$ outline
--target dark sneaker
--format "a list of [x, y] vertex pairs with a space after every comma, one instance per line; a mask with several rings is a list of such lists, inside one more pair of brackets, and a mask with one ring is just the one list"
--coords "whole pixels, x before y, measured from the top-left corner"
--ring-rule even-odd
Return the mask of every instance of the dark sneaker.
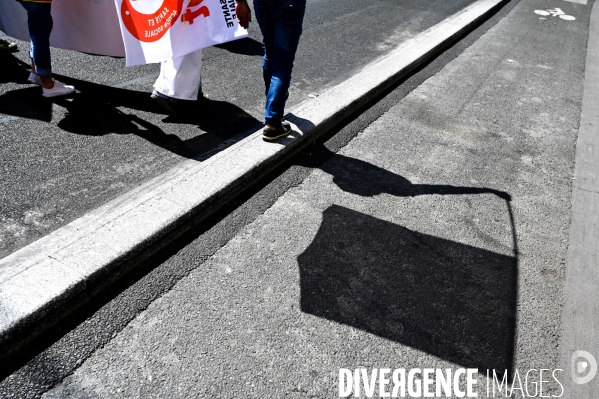
[[157, 92], [152, 92], [151, 98], [157, 102], [161, 106], [170, 114], [175, 115], [180, 115], [181, 113], [178, 108], [176, 100]]
[[292, 130], [290, 124], [286, 122], [283, 122], [281, 128], [273, 128], [265, 127], [263, 131], [263, 135], [262, 136], [265, 141], [272, 141], [282, 137], [284, 137], [290, 134]]
[[13, 53], [18, 51], [18, 49], [17, 44], [6, 41], [7, 40], [0, 39], [0, 52], [3, 53]]

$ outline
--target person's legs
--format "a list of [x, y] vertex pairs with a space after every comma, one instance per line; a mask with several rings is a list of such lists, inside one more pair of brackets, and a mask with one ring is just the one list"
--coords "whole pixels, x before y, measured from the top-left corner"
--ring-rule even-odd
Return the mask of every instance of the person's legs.
[[254, 8], [255, 16], [261, 30], [263, 38], [264, 49], [263, 68], [263, 75], [265, 86], [265, 94], [268, 95], [272, 76], [272, 68], [275, 28], [275, 21], [273, 11], [273, 7], [276, 7], [272, 0], [254, 0]]
[[282, 121], [284, 113], [285, 102], [290, 85], [292, 71], [296, 53], [302, 31], [302, 27], [305, 10], [305, 0], [276, 0], [277, 4], [277, 8], [275, 17], [274, 36], [274, 42], [272, 54], [272, 74], [266, 102], [265, 115], [265, 122], [269, 128], [273, 128], [278, 129], [282, 128]]
[[174, 60], [169, 60], [161, 62], [160, 74], [154, 85], [154, 91], [151, 97], [155, 100], [168, 111], [176, 114], [181, 112], [177, 105], [177, 100], [195, 101], [199, 99], [203, 96], [201, 83], [202, 49]]
[[28, 16], [28, 27], [31, 40], [30, 47], [30, 56], [33, 61], [32, 71], [41, 78], [43, 88], [52, 88], [54, 84], [51, 76], [52, 72], [51, 63], [50, 45], [49, 41], [53, 23], [51, 15], [51, 4], [45, 3], [22, 2], [23, 7], [27, 10]]
[[202, 53], [202, 49], [179, 58], [173, 60], [169, 60], [161, 62], [160, 74], [154, 85], [155, 91], [171, 98], [186, 100], [197, 100], [199, 94], [201, 81]]
[[67, 95], [73, 93], [75, 90], [73, 86], [65, 85], [53, 79], [52, 74], [50, 50], [50, 45], [49, 40], [53, 25], [51, 14], [51, 5], [47, 3], [20, 2], [27, 11], [28, 17], [28, 27], [31, 40], [30, 53], [32, 60], [32, 71], [39, 80], [35, 79], [32, 75], [28, 80], [32, 83], [41, 84], [42, 88], [42, 95], [45, 97], [53, 97]]

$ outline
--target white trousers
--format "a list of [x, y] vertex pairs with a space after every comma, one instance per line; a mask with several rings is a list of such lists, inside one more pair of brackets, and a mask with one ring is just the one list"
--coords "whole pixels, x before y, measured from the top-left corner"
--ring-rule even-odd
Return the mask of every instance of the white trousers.
[[173, 98], [185, 100], [197, 100], [198, 95], [201, 82], [202, 50], [200, 50], [173, 60], [169, 60], [161, 62], [160, 74], [154, 85], [154, 89], [163, 94]]

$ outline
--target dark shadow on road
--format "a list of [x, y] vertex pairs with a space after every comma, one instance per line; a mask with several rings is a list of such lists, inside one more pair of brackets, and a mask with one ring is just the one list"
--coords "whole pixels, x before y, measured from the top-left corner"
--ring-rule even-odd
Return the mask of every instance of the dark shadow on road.
[[[333, 176], [333, 182], [344, 191], [357, 195], [369, 197], [385, 193], [401, 197], [437, 194], [442, 195], [492, 194], [507, 201], [511, 201], [511, 197], [508, 193], [498, 190], [482, 187], [469, 187], [446, 185], [413, 184], [408, 179], [367, 162], [335, 153], [320, 142], [309, 148], [310, 157], [304, 157], [304, 161], [297, 163], [297, 165], [309, 168], [318, 168]], [[310, 121], [290, 113], [286, 115], [286, 119], [294, 124], [303, 132], [312, 131], [316, 126]]]
[[481, 369], [511, 370], [514, 353], [517, 287], [517, 256], [507, 256], [417, 232], [334, 204], [324, 212], [321, 226], [311, 245], [298, 258], [301, 282], [301, 308], [304, 312], [353, 327], [414, 348], [463, 366]]
[[[150, 98], [150, 93], [106, 86], [58, 75], [58, 79], [77, 88], [78, 93], [66, 98], [45, 99], [41, 95], [41, 89], [35, 86], [8, 92], [0, 95], [0, 111], [4, 114], [47, 122], [52, 120], [52, 105], [57, 104], [67, 109], [67, 115], [58, 123], [58, 127], [70, 133], [92, 136], [99, 136], [109, 134], [135, 134], [153, 144], [186, 158], [202, 160], [212, 155], [223, 142], [235, 138], [240, 138], [259, 129], [261, 125], [259, 121], [235, 105], [224, 101], [214, 101], [206, 98], [197, 102], [188, 102], [189, 115], [184, 117], [167, 116], [163, 122], [193, 125], [198, 128], [198, 135], [190, 139], [182, 139], [176, 135], [166, 133], [154, 124], [141, 118], [135, 111], [164, 115], [164, 110]], [[10, 82], [25, 83], [28, 75], [24, 68], [25, 64], [11, 55], [6, 59], [9, 68], [3, 79]], [[131, 113], [122, 110], [118, 107], [130, 109]]]
[[[52, 102], [42, 97], [40, 88], [30, 84], [27, 88], [10, 91], [0, 95], [0, 113], [28, 119], [32, 119], [47, 122], [52, 121]], [[27, 75], [24, 80], [26, 82]]]
[[[118, 109], [114, 103], [101, 101], [107, 97], [98, 97], [97, 93], [88, 94], [84, 93], [77, 93], [70, 102], [69, 99], [55, 101], [68, 110], [68, 114], [57, 125], [62, 129], [72, 133], [93, 136], [105, 135], [110, 133], [127, 134], [134, 134], [148, 141], [153, 144], [183, 157], [198, 160], [204, 160], [218, 147], [225, 141], [238, 136], [243, 136], [243, 132], [252, 133], [259, 128], [260, 122], [235, 105], [222, 101], [214, 101], [206, 99], [192, 105], [198, 108], [187, 117], [167, 117], [164, 121], [168, 123], [181, 123], [197, 126], [202, 132], [192, 138], [185, 140], [174, 134], [168, 134], [155, 125], [132, 113], [126, 113]], [[152, 101], [147, 93], [131, 92], [130, 96], [138, 96], [140, 102], [147, 101]]]
[[29, 66], [11, 54], [0, 53], [0, 62], [2, 66], [2, 72], [0, 75], [0, 84], [12, 82], [15, 83], [25, 83], [29, 75], [29, 71], [25, 69]]
[[[312, 163], [299, 165], [314, 168], [318, 168], [333, 176], [333, 182], [345, 192], [368, 197], [385, 193], [400, 197], [410, 197], [435, 194], [442, 195], [487, 194], [492, 194], [507, 201], [511, 201], [511, 196], [507, 192], [481, 187], [466, 187], [446, 185], [413, 184], [408, 179], [367, 162], [335, 153], [320, 145], [310, 151], [320, 153], [318, 157], [314, 157]], [[322, 159], [328, 159], [328, 162], [322, 162]]]
[[[334, 153], [321, 144], [309, 149], [310, 155], [297, 165], [309, 168], [317, 168], [331, 175], [335, 184], [345, 192], [366, 197], [387, 194], [399, 197], [411, 197], [423, 195], [471, 195], [490, 194], [506, 204], [514, 254], [505, 255], [424, 234], [339, 206], [332, 206], [324, 212], [322, 224], [311, 245], [298, 258], [301, 277], [301, 308], [304, 312], [353, 327], [417, 349], [466, 367], [513, 372], [518, 268], [518, 247], [510, 193], [490, 188], [431, 184], [414, 184], [404, 177], [362, 160]], [[313, 128], [310, 122], [291, 115], [290, 119], [303, 130]]]
[[232, 53], [250, 56], [263, 56], [264, 52], [263, 43], [248, 37], [243, 39], [233, 41], [213, 46], [218, 48], [223, 49]]
[[[24, 88], [8, 92], [0, 96], [0, 111], [2, 114], [19, 116], [30, 119], [34, 119], [49, 122], [52, 118], [52, 104], [42, 97], [40, 88], [29, 83]], [[26, 69], [23, 69], [28, 66], [12, 55], [6, 54], [0, 54], [0, 65], [2, 65], [2, 72], [0, 75], [0, 84], [10, 83], [27, 84], [27, 80], [29, 73]]]

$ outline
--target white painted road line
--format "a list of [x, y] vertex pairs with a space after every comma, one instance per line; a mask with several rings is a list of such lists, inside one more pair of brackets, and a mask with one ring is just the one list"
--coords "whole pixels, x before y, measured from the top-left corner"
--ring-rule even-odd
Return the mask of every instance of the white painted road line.
[[587, 5], [588, 1], [589, 0], [564, 0], [569, 2], [576, 3], [586, 5]]
[[424, 63], [441, 48], [504, 2], [504, 0], [479, 0], [433, 27], [400, 45], [393, 51], [369, 64], [353, 77], [293, 109], [288, 118], [294, 125], [294, 133], [280, 143], [264, 143], [259, 131], [204, 162], [189, 161], [76, 220], [68, 225], [0, 260], [0, 357], [7, 357], [32, 338], [32, 331], [39, 334], [59, 321], [66, 311], [78, 306], [99, 290], [107, 286], [130, 266], [131, 257], [139, 260], [156, 252], [167, 239], [171, 240], [192, 220], [196, 222], [213, 213], [259, 178], [361, 107], [382, 91]]
[[534, 11], [537, 15], [546, 16], [558, 17], [564, 20], [571, 21], [575, 20], [576, 18], [575, 17], [570, 15], [566, 15], [564, 11], [559, 8], [558, 8], [553, 9], [541, 10], [536, 10]]

